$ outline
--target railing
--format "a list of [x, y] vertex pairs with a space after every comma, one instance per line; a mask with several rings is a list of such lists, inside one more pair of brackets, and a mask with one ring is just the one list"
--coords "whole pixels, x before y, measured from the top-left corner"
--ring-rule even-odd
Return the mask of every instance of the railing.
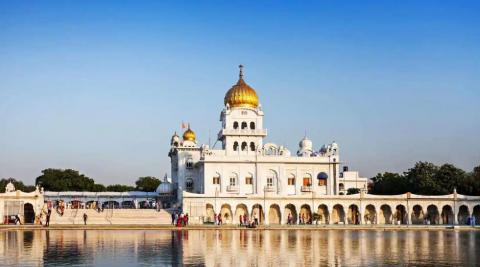
[[255, 135], [266, 136], [267, 134], [267, 130], [265, 129], [222, 129], [219, 134], [220, 135]]
[[312, 191], [312, 187], [310, 186], [301, 186], [301, 191], [304, 192], [311, 192]]
[[276, 191], [274, 186], [265, 186], [264, 188], [265, 192], [275, 192]]
[[237, 192], [239, 191], [239, 187], [237, 186], [233, 186], [229, 185], [228, 187], [227, 185], [227, 191], [230, 192]]

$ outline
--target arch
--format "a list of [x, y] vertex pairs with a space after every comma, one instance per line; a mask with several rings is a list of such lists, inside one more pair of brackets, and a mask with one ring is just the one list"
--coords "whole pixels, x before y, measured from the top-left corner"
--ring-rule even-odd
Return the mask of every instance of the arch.
[[474, 217], [475, 221], [475, 225], [480, 225], [480, 205], [475, 205], [477, 206], [474, 206], [472, 214]]
[[443, 205], [441, 216], [441, 223], [444, 224], [453, 225], [454, 223], [454, 213], [452, 207], [449, 205], [445, 205], [444, 207]]
[[407, 224], [407, 214], [405, 206], [401, 204], [396, 206], [394, 217], [396, 225], [397, 224]]
[[236, 120], [233, 124], [233, 128], [236, 129], [240, 128], [239, 127], [239, 124]]
[[411, 215], [411, 220], [412, 224], [424, 224], [425, 222], [425, 216], [422, 208], [420, 205], [416, 205], [414, 206], [413, 207], [413, 211]]
[[377, 216], [375, 206], [374, 206], [370, 204], [366, 206], [364, 214], [364, 223], [367, 224], [377, 224]]
[[468, 206], [464, 205], [462, 205], [459, 207], [458, 218], [458, 224], [463, 225], [469, 224], [468, 223], [468, 218], [470, 214], [469, 211]]
[[191, 192], [194, 188], [194, 183], [192, 178], [190, 177], [189, 176], [186, 180], [185, 185], [186, 191]]
[[247, 129], [247, 121], [246, 123], [245, 121], [241, 123], [241, 129]]
[[332, 211], [332, 215], [331, 218], [333, 223], [336, 224], [344, 224], [345, 222], [345, 214], [343, 206], [339, 204], [337, 204], [333, 207]]
[[239, 146], [237, 141], [235, 141], [233, 145], [233, 149], [234, 151], [238, 151], [238, 146]]
[[[292, 204], [288, 204], [285, 206], [284, 213], [284, 217], [285, 215], [284, 221], [288, 224], [296, 224], [297, 220], [297, 216], [296, 207]], [[291, 219], [290, 222], [288, 220], [290, 214]]]
[[278, 191], [278, 176], [276, 171], [269, 169], [266, 176], [266, 184], [267, 188], [271, 188], [272, 189], [271, 191], [279, 192]]
[[436, 206], [432, 204], [427, 207], [427, 224], [430, 224], [435, 225], [439, 224], [439, 220], [440, 218], [437, 206]]
[[345, 187], [343, 183], [339, 183], [339, 190], [342, 191], [346, 188]]
[[222, 224], [229, 224], [233, 222], [232, 219], [232, 213], [231, 206], [228, 204], [224, 204], [221, 206], [220, 215], [221, 213]]
[[83, 202], [79, 200], [74, 200], [70, 201], [70, 208], [73, 209], [77, 209], [81, 208]]
[[240, 224], [240, 216], [242, 216], [242, 221], [245, 214], [246, 217], [246, 221], [248, 221], [248, 210], [246, 205], [244, 204], [239, 204], [236, 206], [235, 215], [233, 219], [233, 220], [235, 224]]
[[250, 122], [250, 129], [254, 130], [255, 128], [255, 122]]
[[121, 204], [122, 209], [134, 209], [135, 207], [134, 201], [130, 200], [124, 200], [126, 201], [122, 201]]
[[300, 215], [299, 213], [300, 220], [300, 224], [311, 224], [312, 222], [312, 214], [310, 206], [307, 204], [303, 204], [300, 209]]
[[312, 184], [312, 175], [309, 173], [305, 173], [303, 176], [303, 181], [302, 185], [308, 187], [310, 187]]
[[250, 142], [250, 151], [255, 151], [256, 147], [254, 142]]
[[[109, 200], [111, 201], [106, 201], [102, 203], [102, 208], [107, 209], [118, 209], [120, 205], [118, 201]], [[139, 203], [145, 202], [146, 201], [143, 201]]]
[[259, 224], [263, 224], [264, 222], [264, 212], [262, 206], [259, 204], [255, 204], [254, 206], [253, 204], [251, 215], [252, 220]]
[[272, 204], [269, 209], [269, 224], [281, 224], [281, 218], [280, 207], [276, 204]]
[[241, 150], [243, 151], [247, 151], [247, 142], [242, 142], [241, 146]]
[[25, 203], [24, 206], [24, 223], [26, 224], [30, 224], [34, 223], [35, 219], [35, 214], [33, 206], [31, 203]]
[[391, 224], [392, 222], [392, 211], [390, 206], [385, 204], [380, 207], [380, 211], [379, 222], [381, 224]]
[[358, 206], [354, 204], [353, 204], [349, 206], [348, 211], [348, 223], [351, 224], [360, 224], [360, 218], [361, 214], [360, 214]]
[[329, 224], [329, 219], [330, 221], [328, 208], [326, 205], [322, 204], [318, 206], [317, 212], [318, 220], [317, 218], [317, 223], [319, 222], [322, 224]]
[[204, 219], [204, 222], [210, 223], [214, 223], [214, 217], [215, 213], [213, 205], [208, 203], [207, 205], [206, 203], [206, 215]]

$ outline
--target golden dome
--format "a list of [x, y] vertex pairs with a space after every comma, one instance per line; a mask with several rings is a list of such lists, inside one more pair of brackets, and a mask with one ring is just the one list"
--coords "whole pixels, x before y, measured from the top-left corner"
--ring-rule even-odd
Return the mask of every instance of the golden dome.
[[247, 84], [243, 79], [243, 66], [241, 65], [239, 66], [240, 70], [239, 79], [237, 83], [226, 93], [224, 100], [224, 104], [227, 105], [227, 103], [232, 107], [242, 107], [257, 108], [259, 103], [258, 97], [254, 89]]
[[194, 141], [196, 140], [196, 136], [195, 132], [190, 129], [190, 125], [189, 125], [187, 130], [183, 133], [183, 140], [186, 141]]

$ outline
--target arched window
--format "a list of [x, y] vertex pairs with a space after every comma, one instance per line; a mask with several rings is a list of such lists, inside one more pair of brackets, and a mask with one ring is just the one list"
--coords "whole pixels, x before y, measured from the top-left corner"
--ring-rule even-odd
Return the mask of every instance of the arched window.
[[255, 151], [255, 143], [254, 142], [250, 142], [250, 149], [251, 151]]
[[193, 159], [192, 158], [188, 158], [186, 162], [186, 167], [190, 169], [191, 168], [193, 168], [193, 164], [194, 166], [193, 161]]
[[235, 187], [237, 183], [236, 178], [237, 178], [235, 174], [232, 174], [229, 179], [229, 184], [230, 186]]
[[236, 129], [238, 129], [239, 125], [237, 121], [236, 120], [233, 124], [233, 128]]
[[255, 123], [254, 122], [250, 122], [250, 129], [253, 129], [251, 130], [255, 129]]
[[318, 184], [320, 186], [326, 186], [327, 184], [328, 174], [324, 172], [320, 172], [317, 176]]
[[247, 149], [247, 142], [242, 142], [241, 149], [242, 151], [246, 151]]
[[303, 186], [310, 186], [312, 185], [311, 176], [310, 174], [305, 174], [303, 178]]
[[241, 127], [241, 129], [246, 129], [247, 127], [247, 123], [246, 122], [242, 122]]
[[277, 176], [275, 171], [271, 170], [270, 170], [267, 175], [267, 187], [272, 187], [276, 184], [276, 180]]
[[341, 183], [339, 185], [339, 190], [344, 190], [345, 188], [344, 189], [344, 185], [345, 184]]
[[233, 149], [234, 151], [238, 151], [238, 142], [234, 142]]
[[214, 176], [213, 179], [213, 184], [219, 185], [220, 183], [220, 177], [218, 174]]
[[188, 178], [187, 177], [185, 186], [187, 190], [188, 191], [189, 191], [193, 190], [194, 182], [193, 184], [193, 180], [192, 178]]
[[295, 176], [292, 174], [291, 173], [288, 177], [288, 185], [295, 185]]

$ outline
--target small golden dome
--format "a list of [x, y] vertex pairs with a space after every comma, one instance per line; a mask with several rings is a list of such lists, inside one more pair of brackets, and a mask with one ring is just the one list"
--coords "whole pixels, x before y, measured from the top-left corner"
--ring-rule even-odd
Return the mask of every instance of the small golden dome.
[[241, 65], [239, 66], [240, 70], [239, 79], [237, 83], [226, 93], [224, 100], [224, 104], [227, 105], [227, 103], [232, 107], [242, 107], [257, 108], [259, 103], [258, 97], [254, 89], [247, 84], [243, 79], [243, 66]]
[[196, 140], [196, 136], [195, 132], [190, 129], [190, 125], [189, 125], [187, 130], [184, 132], [183, 136], [183, 140], [186, 141], [194, 141]]

